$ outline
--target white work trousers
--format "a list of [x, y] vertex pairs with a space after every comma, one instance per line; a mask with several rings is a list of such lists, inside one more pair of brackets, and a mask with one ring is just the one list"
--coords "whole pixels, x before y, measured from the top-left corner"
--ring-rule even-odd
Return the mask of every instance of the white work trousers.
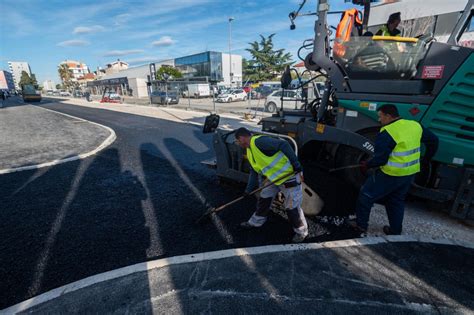
[[[271, 185], [262, 190], [260, 194], [260, 198], [273, 198], [281, 191], [285, 197], [284, 206], [287, 211], [291, 211], [297, 208], [298, 221], [302, 222], [302, 225], [297, 227], [293, 226], [293, 229], [295, 233], [306, 236], [308, 233], [308, 226], [302, 208], [301, 208], [303, 197], [302, 185], [300, 184], [296, 186], [287, 188], [283, 185]], [[262, 226], [267, 220], [267, 216], [258, 216], [255, 211], [248, 221], [249, 224], [253, 226], [258, 227]], [[294, 181], [295, 179], [299, 182], [302, 182], [299, 173], [295, 176], [290, 178], [288, 182]]]

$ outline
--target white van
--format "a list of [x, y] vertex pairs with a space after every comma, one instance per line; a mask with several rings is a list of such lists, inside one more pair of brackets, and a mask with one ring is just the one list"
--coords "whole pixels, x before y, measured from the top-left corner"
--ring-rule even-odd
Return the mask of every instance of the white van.
[[183, 91], [183, 97], [192, 97], [196, 98], [205, 97], [209, 97], [211, 96], [211, 92], [209, 84], [188, 84], [187, 86], [187, 90]]

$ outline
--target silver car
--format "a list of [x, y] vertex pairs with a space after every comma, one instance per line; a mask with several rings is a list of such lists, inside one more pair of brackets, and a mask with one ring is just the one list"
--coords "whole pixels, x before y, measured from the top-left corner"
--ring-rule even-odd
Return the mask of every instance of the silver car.
[[287, 90], [278, 90], [273, 92], [266, 98], [265, 105], [265, 111], [273, 113], [277, 111], [278, 108], [280, 108], [282, 100], [282, 94], [283, 96], [283, 107], [289, 109], [300, 109], [303, 105], [303, 99], [299, 91]]

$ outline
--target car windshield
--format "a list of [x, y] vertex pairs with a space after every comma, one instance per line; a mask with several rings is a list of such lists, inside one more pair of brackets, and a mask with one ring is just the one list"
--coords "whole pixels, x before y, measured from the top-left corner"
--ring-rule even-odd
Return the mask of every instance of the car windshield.
[[370, 37], [362, 37], [352, 37], [350, 41], [344, 42], [340, 42], [336, 40], [334, 48], [334, 57], [337, 61], [346, 71], [350, 78], [359, 79], [409, 79], [415, 76], [418, 63], [424, 56], [427, 50], [427, 45], [423, 40], [401, 38], [398, 40], [388, 39], [386, 40], [380, 37], [375, 40]]

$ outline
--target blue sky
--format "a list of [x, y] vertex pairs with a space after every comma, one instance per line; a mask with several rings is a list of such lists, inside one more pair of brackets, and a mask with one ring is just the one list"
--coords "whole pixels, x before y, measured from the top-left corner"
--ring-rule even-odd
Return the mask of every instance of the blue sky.
[[[50, 79], [58, 83], [57, 66], [62, 60], [71, 59], [84, 62], [92, 70], [118, 58], [128, 62], [133, 66], [153, 61], [182, 56], [207, 50], [228, 52], [228, 16], [236, 18], [232, 23], [232, 52], [248, 57], [247, 48], [249, 42], [259, 39], [259, 34], [268, 35], [276, 32], [274, 39], [276, 48], [284, 48], [293, 54], [293, 59], [297, 60], [296, 52], [303, 40], [313, 38], [313, 29], [314, 17], [302, 17], [297, 20], [297, 29], [290, 32], [288, 14], [297, 8], [299, 0], [174, 0], [170, 1], [158, 0], [133, 1], [115, 0], [93, 1], [19, 0], [0, 0], [0, 9], [2, 22], [0, 26], [0, 68], [8, 69], [7, 61], [28, 61], [39, 82]], [[340, 10], [350, 6], [341, 0], [335, 0], [331, 10]], [[315, 10], [316, 1], [309, 0], [303, 11]]]

